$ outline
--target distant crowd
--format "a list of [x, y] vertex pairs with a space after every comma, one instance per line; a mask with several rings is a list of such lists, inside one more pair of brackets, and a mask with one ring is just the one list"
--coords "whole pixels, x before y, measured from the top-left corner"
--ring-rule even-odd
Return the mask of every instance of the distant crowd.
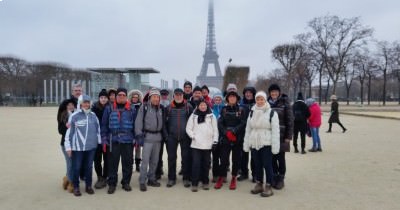
[[[293, 138], [294, 153], [306, 154], [306, 134], [312, 137], [313, 142], [309, 152], [322, 152], [319, 130], [321, 123], [321, 109], [313, 98], [304, 99], [302, 93], [298, 93], [297, 100], [291, 105], [288, 96], [281, 92], [279, 85], [271, 84], [266, 92], [250, 87], [244, 88], [240, 93], [235, 84], [229, 84], [223, 94], [209, 95], [209, 89], [206, 85], [193, 87], [191, 82], [187, 81], [182, 88], [177, 88], [170, 94], [168, 90], [151, 89], [145, 94], [138, 90], [128, 90], [124, 88], [101, 90], [96, 101], [83, 93], [81, 84], [72, 85], [72, 96], [61, 103], [57, 114], [58, 130], [62, 136], [60, 145], [66, 161], [66, 174], [61, 185], [76, 196], [81, 196], [80, 181], [85, 182], [85, 193], [94, 194], [92, 183], [93, 164], [98, 178], [93, 188], [100, 189], [108, 186], [107, 193], [112, 195], [116, 190], [118, 183], [118, 166], [122, 165], [122, 178], [120, 182], [123, 190], [131, 191], [131, 179], [133, 171], [139, 172], [139, 190], [144, 192], [149, 187], [161, 187], [160, 179], [165, 174], [167, 178], [166, 187], [174, 187], [177, 183], [177, 175], [181, 175], [184, 187], [196, 192], [200, 189], [209, 190], [211, 181], [214, 189], [219, 189], [229, 182], [229, 189], [234, 190], [239, 186], [238, 181], [250, 180], [256, 185], [249, 192], [266, 197], [273, 196], [273, 189], [280, 190], [285, 187], [286, 165], [285, 153], [290, 151], [290, 142]], [[332, 128], [332, 123], [338, 123], [342, 128], [344, 133], [347, 129], [340, 123], [336, 96], [331, 95], [332, 104], [328, 133]], [[177, 164], [177, 147], [180, 147], [180, 165]], [[299, 133], [301, 141], [300, 151], [297, 142]], [[167, 153], [167, 160], [163, 160], [164, 149]], [[168, 172], [164, 174], [164, 162]], [[209, 180], [210, 168], [212, 176]]]

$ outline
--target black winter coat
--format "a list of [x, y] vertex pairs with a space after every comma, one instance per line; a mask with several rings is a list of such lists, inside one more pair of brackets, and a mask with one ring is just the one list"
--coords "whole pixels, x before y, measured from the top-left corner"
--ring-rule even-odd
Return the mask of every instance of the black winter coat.
[[292, 108], [290, 104], [288, 96], [284, 94], [282, 94], [274, 103], [271, 98], [269, 96], [268, 101], [271, 107], [275, 112], [277, 115], [278, 113], [280, 128], [280, 151], [283, 152], [289, 152], [290, 150], [290, 143], [286, 143], [284, 139], [290, 139], [291, 141], [293, 134], [293, 113]]
[[186, 131], [186, 127], [187, 121], [192, 113], [193, 111], [192, 105], [184, 101], [182, 104], [178, 104], [178, 105], [173, 101], [172, 101], [169, 106], [166, 107], [164, 113], [165, 111], [166, 119], [166, 126], [165, 124], [167, 135], [167, 141], [172, 140], [180, 141], [184, 140], [188, 140], [191, 139], [187, 136]]
[[301, 100], [297, 100], [293, 105], [293, 111], [294, 123], [294, 127], [298, 128], [301, 132], [306, 132], [307, 128], [307, 119], [309, 118], [310, 114], [310, 112], [308, 106]]
[[337, 101], [332, 101], [331, 106], [331, 113], [328, 123], [336, 123], [340, 122], [339, 117], [339, 105]]
[[247, 118], [245, 109], [237, 104], [237, 105], [233, 106], [227, 105], [223, 107], [220, 114], [220, 118], [218, 120], [218, 127], [220, 135], [220, 139], [222, 140], [222, 143], [228, 143], [228, 141], [226, 137], [226, 134], [228, 130], [232, 131], [236, 136], [237, 137], [237, 141], [236, 143], [242, 144], [243, 142]]

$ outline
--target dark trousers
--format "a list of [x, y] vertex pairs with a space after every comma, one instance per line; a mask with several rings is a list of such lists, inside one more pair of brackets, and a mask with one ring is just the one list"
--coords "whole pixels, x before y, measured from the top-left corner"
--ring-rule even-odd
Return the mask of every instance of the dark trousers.
[[230, 154], [232, 151], [232, 176], [237, 176], [240, 165], [241, 159], [240, 161], [241, 155], [241, 146], [238, 144], [232, 144], [228, 143], [226, 144], [222, 144], [221, 155], [221, 165], [220, 176], [225, 177], [227, 176], [227, 170], [229, 166], [229, 160]]
[[271, 146], [265, 146], [258, 150], [252, 149], [251, 150], [251, 154], [255, 164], [255, 172], [256, 180], [259, 182], [263, 183], [263, 177], [264, 171], [265, 169], [266, 179], [266, 183], [273, 184], [273, 176], [272, 159], [273, 155], [271, 151]]
[[74, 188], [79, 188], [79, 179], [81, 171], [82, 169], [84, 172], [84, 176], [86, 187], [91, 187], [92, 183], [93, 162], [96, 149], [92, 149], [94, 150], [86, 151], [72, 151], [72, 157], [71, 155], [72, 162], [73, 178], [73, 182]]
[[163, 176], [163, 154], [165, 142], [163, 141], [161, 141], [161, 145], [159, 154], [159, 158], [156, 171], [156, 173], [155, 171], [156, 177], [161, 177], [162, 174]]
[[[339, 121], [337, 122], [336, 122], [342, 129], [343, 130], [347, 129], [342, 125], [343, 124]], [[328, 131], [331, 131], [332, 127], [332, 123], [329, 123], [329, 127]]]
[[272, 157], [272, 164], [274, 176], [278, 178], [278, 177], [282, 179], [284, 178], [286, 171], [286, 167], [285, 152], [282, 151]]
[[109, 165], [109, 169], [108, 176], [109, 174], [108, 185], [111, 186], [116, 186], [118, 181], [118, 168], [120, 160], [121, 158], [122, 170], [122, 177], [121, 184], [130, 184], [131, 179], [132, 175], [133, 161], [133, 144], [131, 143], [121, 143], [113, 142], [112, 145], [112, 151], [108, 153]]
[[211, 151], [212, 150], [204, 150], [192, 148], [192, 185], [197, 187], [200, 180], [203, 184], [208, 184], [209, 182], [210, 157]]
[[[241, 174], [244, 175], [249, 175], [249, 166], [248, 168], [249, 160], [249, 152], [247, 152], [241, 151]], [[255, 165], [253, 158], [251, 158], [250, 161], [250, 165], [251, 173], [254, 178], [255, 175]]]
[[293, 128], [294, 129], [293, 132], [293, 145], [297, 150], [297, 143], [298, 135], [300, 132], [301, 144], [301, 149], [304, 150], [305, 148], [305, 131], [299, 126], [298, 126], [295, 124]]
[[[108, 162], [107, 153], [103, 153], [103, 149], [102, 144], [98, 144], [98, 145], [96, 149], [94, 160], [94, 165], [95, 171], [98, 177], [108, 178]], [[103, 167], [102, 164], [102, 159], [103, 161]]]
[[190, 145], [191, 143], [189, 139], [182, 139], [179, 143], [176, 138], [172, 137], [171, 137], [167, 139], [166, 145], [168, 156], [168, 179], [171, 180], [176, 180], [177, 160], [177, 152], [178, 144], [180, 145], [181, 153], [181, 158], [182, 170], [183, 180], [189, 180], [191, 175], [191, 164], [192, 160], [191, 151]]
[[221, 168], [221, 152], [222, 150], [221, 145], [219, 145], [215, 148], [217, 149], [212, 150], [212, 171], [213, 177], [218, 177], [223, 175], [220, 174]]

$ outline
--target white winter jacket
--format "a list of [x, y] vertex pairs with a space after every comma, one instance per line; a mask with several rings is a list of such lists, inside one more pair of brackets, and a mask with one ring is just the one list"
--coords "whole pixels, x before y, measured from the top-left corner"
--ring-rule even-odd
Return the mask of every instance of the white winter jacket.
[[271, 146], [272, 154], [278, 154], [280, 147], [280, 137], [279, 118], [277, 112], [274, 113], [270, 124], [270, 114], [271, 110], [270, 106], [267, 102], [264, 107], [258, 107], [255, 104], [252, 108], [252, 114], [249, 115], [247, 122], [245, 133], [243, 149], [245, 152], [249, 152], [250, 149], [254, 149], [258, 150], [265, 146]]
[[192, 139], [191, 148], [193, 148], [205, 150], [209, 150], [212, 148], [212, 144], [218, 142], [218, 129], [217, 120], [214, 115], [215, 114], [210, 113], [205, 116], [205, 122], [203, 123], [198, 124], [198, 117], [199, 116], [194, 113], [192, 113], [189, 118], [187, 122], [186, 128], [186, 132], [191, 139]]

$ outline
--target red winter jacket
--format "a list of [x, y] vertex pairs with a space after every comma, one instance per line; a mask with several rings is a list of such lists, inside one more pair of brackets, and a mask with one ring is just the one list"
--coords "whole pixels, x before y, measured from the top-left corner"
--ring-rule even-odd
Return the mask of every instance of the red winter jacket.
[[321, 114], [321, 110], [318, 104], [317, 103], [313, 103], [309, 108], [310, 114], [311, 114], [308, 120], [310, 127], [316, 128], [317, 127], [319, 128], [321, 125], [321, 120], [322, 116]]

